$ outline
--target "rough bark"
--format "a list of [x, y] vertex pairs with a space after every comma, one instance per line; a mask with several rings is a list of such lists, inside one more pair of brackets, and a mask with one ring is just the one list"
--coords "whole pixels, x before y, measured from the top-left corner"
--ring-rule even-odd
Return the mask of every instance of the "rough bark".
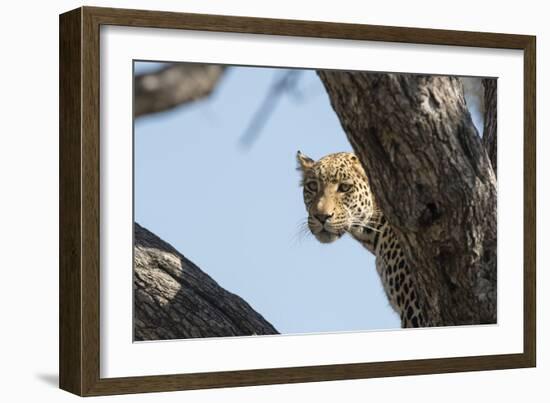
[[452, 77], [399, 74], [376, 74], [361, 72], [320, 71], [319, 75], [327, 89], [332, 105], [340, 120], [350, 142], [365, 168], [380, 207], [397, 234], [410, 264], [426, 315], [433, 326], [491, 323], [496, 323], [496, 178], [480, 138], [472, 122], [466, 105], [460, 80]]
[[139, 117], [148, 114], [169, 110], [182, 104], [200, 99], [209, 95], [216, 86], [224, 71], [224, 66], [216, 65], [192, 63], [180, 63], [168, 65], [156, 72], [138, 75], [134, 79], [134, 116]]
[[497, 174], [497, 79], [493, 78], [489, 79], [483, 79], [482, 81], [484, 92], [484, 105], [485, 113], [484, 120], [483, 143], [491, 162], [496, 177]]
[[136, 223], [134, 229], [134, 339], [138, 341], [189, 338], [278, 334], [275, 328], [240, 297], [227, 291], [170, 245]]

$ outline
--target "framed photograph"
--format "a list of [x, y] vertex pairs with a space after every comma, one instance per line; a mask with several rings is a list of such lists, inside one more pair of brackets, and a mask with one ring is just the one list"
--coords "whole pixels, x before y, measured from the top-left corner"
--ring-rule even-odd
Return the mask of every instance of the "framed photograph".
[[533, 367], [536, 361], [535, 286], [536, 193], [535, 178], [535, 36], [456, 31], [84, 7], [60, 15], [60, 388], [84, 396]]

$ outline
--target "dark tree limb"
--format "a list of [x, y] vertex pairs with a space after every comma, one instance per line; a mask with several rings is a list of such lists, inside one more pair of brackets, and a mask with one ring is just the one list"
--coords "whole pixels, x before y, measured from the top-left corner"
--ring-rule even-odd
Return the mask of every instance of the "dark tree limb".
[[197, 100], [207, 96], [214, 90], [225, 69], [224, 66], [216, 65], [192, 63], [179, 63], [169, 65], [156, 72], [138, 75], [134, 79], [134, 116], [138, 117], [171, 109], [185, 103]]
[[187, 338], [278, 334], [275, 328], [240, 297], [227, 291], [221, 287], [210, 277], [170, 245], [136, 223], [134, 227], [135, 242], [134, 247], [134, 339], [138, 341]]
[[354, 72], [320, 71], [319, 75], [327, 89], [331, 102], [356, 153], [364, 166], [379, 206], [394, 229], [409, 261], [417, 288], [429, 321], [436, 326], [489, 323], [496, 323], [496, 178], [480, 138], [472, 122], [466, 105], [460, 80], [452, 77]]
[[484, 105], [485, 113], [484, 120], [483, 143], [491, 162], [496, 177], [497, 174], [497, 78], [491, 78], [489, 79], [483, 79], [482, 82], [484, 90]]

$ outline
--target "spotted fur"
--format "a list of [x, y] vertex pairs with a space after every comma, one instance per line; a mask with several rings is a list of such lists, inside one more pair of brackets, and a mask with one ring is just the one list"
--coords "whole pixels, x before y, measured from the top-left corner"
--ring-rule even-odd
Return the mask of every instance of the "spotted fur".
[[402, 327], [422, 327], [427, 325], [424, 319], [408, 264], [393, 230], [377, 206], [364, 171], [357, 157], [351, 153], [338, 153], [327, 155], [316, 162], [299, 151], [297, 155], [299, 168], [302, 172], [303, 199], [308, 213], [308, 227], [317, 240], [323, 243], [334, 242], [347, 232], [376, 256], [376, 268], [391, 306], [400, 315]]

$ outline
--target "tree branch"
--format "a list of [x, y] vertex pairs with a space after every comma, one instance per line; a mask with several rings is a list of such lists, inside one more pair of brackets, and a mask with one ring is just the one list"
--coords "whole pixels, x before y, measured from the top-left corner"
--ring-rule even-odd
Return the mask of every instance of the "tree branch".
[[255, 335], [278, 334], [275, 328], [240, 297], [227, 291], [221, 287], [210, 277], [170, 245], [136, 223], [134, 227], [135, 242], [134, 250], [134, 338], [139, 341], [148, 340]]
[[289, 70], [284, 72], [275, 79], [257, 110], [254, 114], [250, 123], [240, 139], [240, 144], [247, 148], [251, 147], [253, 144], [259, 137], [263, 128], [275, 110], [276, 107], [285, 92], [289, 92], [295, 88], [300, 72], [299, 70]]
[[496, 179], [486, 153], [468, 112], [460, 80], [452, 77], [329, 71], [318, 71], [331, 101], [350, 142], [364, 167], [380, 208], [394, 229], [409, 261], [418, 293], [430, 322], [437, 326], [488, 323], [496, 322]]
[[225, 70], [224, 66], [216, 65], [192, 63], [179, 63], [169, 65], [156, 72], [138, 75], [134, 79], [134, 114], [136, 118], [141, 116], [171, 109], [185, 103], [197, 100], [207, 96], [212, 92]]

